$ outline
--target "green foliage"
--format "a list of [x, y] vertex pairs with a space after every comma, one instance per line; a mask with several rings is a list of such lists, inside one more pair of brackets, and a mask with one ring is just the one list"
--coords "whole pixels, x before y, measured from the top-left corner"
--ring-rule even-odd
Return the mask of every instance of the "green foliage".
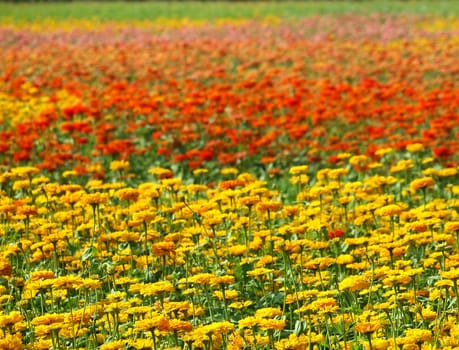
[[373, 12], [396, 13], [431, 14], [449, 16], [459, 14], [459, 1], [439, 1], [301, 1], [258, 2], [250, 1], [235, 2], [205, 1], [198, 2], [192, 1], [167, 2], [163, 1], [143, 2], [42, 2], [0, 3], [0, 18], [11, 18], [15, 20], [30, 21], [43, 18], [62, 19], [89, 19], [96, 18], [102, 20], [151, 20], [159, 18], [187, 18], [201, 20], [212, 20], [222, 18], [256, 18], [270, 16], [277, 16], [291, 18], [322, 14], [349, 13], [368, 13]]

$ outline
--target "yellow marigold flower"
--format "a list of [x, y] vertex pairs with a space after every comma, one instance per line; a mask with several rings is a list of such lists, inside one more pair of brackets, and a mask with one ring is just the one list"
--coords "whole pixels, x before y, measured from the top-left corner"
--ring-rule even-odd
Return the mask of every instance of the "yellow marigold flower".
[[397, 307], [397, 305], [393, 302], [381, 302], [383, 303], [378, 303], [373, 306], [374, 310], [382, 310], [386, 311], [391, 310]]
[[289, 174], [294, 175], [306, 174], [308, 171], [309, 167], [306, 165], [301, 165], [297, 166], [290, 167]]
[[353, 165], [354, 166], [361, 166], [366, 165], [369, 161], [370, 159], [365, 155], [354, 155], [356, 156], [352, 156], [349, 160], [349, 164]]
[[[52, 341], [51, 339], [38, 339], [34, 341], [34, 348], [37, 350], [47, 350], [52, 349], [53, 346]], [[23, 349], [22, 347], [21, 349]]]
[[407, 159], [409, 160], [402, 160], [398, 161], [398, 163], [390, 168], [390, 172], [393, 173], [404, 171], [413, 167], [414, 165], [414, 161], [411, 159]]
[[[131, 227], [139, 226], [139, 224], [144, 222], [147, 223], [153, 222], [155, 223], [159, 223], [163, 221], [162, 217], [157, 215], [155, 210], [153, 209], [146, 209], [148, 210], [143, 210], [136, 212], [132, 215], [132, 221], [129, 221], [127, 224]], [[148, 237], [151, 237], [156, 236], [156, 232], [148, 232]], [[126, 226], [122, 226], [120, 227], [126, 228]]]
[[378, 320], [372, 320], [374, 321], [362, 322], [358, 322], [355, 327], [355, 330], [360, 333], [365, 334], [369, 334], [373, 333], [382, 328], [382, 323]]
[[445, 231], [448, 232], [458, 232], [459, 230], [459, 221], [450, 221], [445, 224]]
[[308, 348], [310, 344], [315, 344], [323, 342], [325, 338], [321, 333], [317, 334], [314, 332], [308, 332], [308, 335], [302, 334], [298, 336], [294, 333], [290, 334], [289, 338], [285, 339], [281, 339], [281, 340], [275, 343], [275, 350], [303, 350]]
[[43, 325], [48, 325], [56, 323], [61, 323], [63, 322], [65, 318], [65, 314], [59, 314], [53, 313], [55, 314], [46, 314], [42, 316], [38, 316], [31, 320], [32, 325], [36, 326]]
[[103, 283], [99, 280], [98, 280], [91, 278], [84, 278], [81, 285], [79, 288], [84, 289], [88, 289], [93, 290], [101, 288], [102, 284]]
[[254, 196], [248, 196], [239, 198], [238, 200], [240, 203], [241, 204], [250, 208], [251, 207], [256, 204], [260, 202], [260, 197], [258, 196], [252, 195]]
[[375, 175], [364, 180], [365, 184], [367, 184], [373, 187], [378, 187], [390, 185], [394, 184], [398, 181], [395, 177], [391, 176], [385, 176]]
[[423, 165], [431, 163], [435, 160], [434, 159], [433, 157], [427, 157], [422, 160], [422, 164], [425, 164]]
[[166, 241], [162, 242], [158, 242], [153, 244], [152, 247], [153, 255], [156, 256], [168, 256], [175, 255], [176, 251], [175, 253], [176, 246], [174, 242]]
[[257, 276], [261, 276], [266, 275], [275, 271], [273, 269], [263, 268], [256, 268], [252, 270], [247, 272], [247, 275], [256, 277]]
[[68, 178], [71, 177], [76, 176], [78, 175], [77, 171], [73, 170], [67, 170], [69, 171], [65, 171], [62, 173], [62, 177], [64, 178]]
[[448, 279], [453, 281], [459, 279], [459, 267], [445, 271], [440, 271], [440, 274], [443, 278]]
[[126, 348], [127, 342], [126, 340], [115, 340], [108, 343], [105, 343], [100, 346], [100, 350], [121, 350]]
[[229, 167], [230, 168], [225, 168], [221, 169], [220, 174], [225, 175], [235, 175], [239, 173], [239, 170], [235, 168]]
[[322, 297], [310, 303], [311, 307], [319, 313], [321, 314], [332, 313], [339, 309], [339, 307], [335, 299], [327, 297]]
[[128, 161], [124, 160], [115, 160], [110, 163], [110, 170], [115, 171], [119, 171], [128, 170], [130, 167], [130, 165]]
[[124, 231], [117, 231], [112, 234], [112, 237], [120, 242], [138, 242], [140, 239], [140, 235], [138, 232], [134, 232], [126, 230], [122, 230]]
[[406, 150], [411, 153], [416, 153], [422, 151], [424, 149], [424, 145], [420, 143], [414, 143], [406, 146]]
[[[43, 185], [42, 187], [49, 183], [50, 179], [45, 176], [41, 175], [43, 176], [39, 176], [32, 179], [32, 185]], [[48, 187], [49, 189], [49, 186]]]
[[314, 186], [309, 189], [309, 193], [308, 194], [310, 198], [317, 198], [320, 196], [322, 196], [330, 193], [330, 189], [328, 187], [324, 186]]
[[38, 271], [32, 271], [30, 274], [30, 279], [33, 281], [42, 280], [46, 279], [53, 278], [55, 277], [54, 272], [49, 270], [40, 270]]
[[169, 326], [172, 332], [173, 331], [178, 331], [191, 332], [193, 328], [193, 326], [191, 322], [190, 321], [175, 319], [170, 319], [169, 322]]
[[177, 178], [169, 178], [161, 180], [161, 184], [165, 187], [174, 192], [178, 192], [181, 187], [183, 184], [181, 179]]
[[262, 330], [282, 330], [285, 328], [286, 324], [286, 320], [274, 319], [259, 319], [258, 324], [259, 322], [259, 328]]
[[207, 192], [208, 188], [206, 185], [196, 184], [188, 184], [186, 188], [189, 193]]
[[67, 338], [77, 337], [81, 337], [88, 333], [88, 328], [79, 326], [78, 323], [71, 323], [71, 325], [66, 324], [65, 323], [63, 328], [59, 330], [59, 336], [61, 336]]
[[223, 222], [223, 221], [226, 217], [224, 213], [223, 215], [220, 211], [216, 210], [210, 210], [204, 214], [203, 224], [207, 227], [213, 228]]
[[310, 290], [298, 291], [296, 294], [298, 300], [307, 300], [311, 299], [316, 296], [319, 295], [319, 291], [316, 289], [308, 289]]
[[137, 331], [153, 331], [157, 329], [161, 332], [167, 332], [171, 330], [170, 326], [169, 319], [162, 315], [155, 315], [150, 318], [147, 318], [142, 320], [136, 321], [134, 325], [134, 329]]
[[108, 194], [99, 192], [94, 193], [84, 194], [83, 194], [81, 198], [81, 202], [84, 204], [93, 205], [99, 205], [108, 202], [109, 198]]
[[323, 182], [327, 180], [328, 180], [328, 174], [331, 169], [329, 168], [325, 168], [323, 169], [319, 169], [316, 173], [316, 177], [319, 182]]
[[25, 345], [24, 345], [21, 337], [20, 334], [7, 334], [0, 338], [0, 349], [11, 350], [21, 350], [25, 348]]
[[368, 280], [362, 276], [348, 276], [339, 283], [339, 289], [342, 290], [348, 290], [352, 292], [368, 288], [370, 284]]
[[450, 332], [451, 336], [455, 338], [456, 339], [458, 339], [459, 337], [459, 325], [456, 324], [451, 327]]
[[458, 169], [456, 168], [445, 168], [437, 171], [436, 175], [440, 177], [452, 177], [457, 175], [458, 173]]
[[253, 316], [248, 316], [238, 321], [238, 327], [239, 329], [248, 328], [252, 328], [258, 325], [259, 319]]
[[117, 191], [115, 194], [116, 197], [122, 200], [130, 201], [134, 202], [137, 201], [138, 198], [140, 194], [138, 190], [139, 189], [129, 188], [125, 188]]
[[139, 185], [138, 188], [139, 191], [142, 196], [148, 198], [152, 198], [151, 195], [152, 191], [153, 192], [159, 193], [161, 188], [162, 187], [158, 184], [154, 183], [143, 183]]
[[40, 169], [32, 166], [25, 166], [21, 167], [16, 167], [11, 169], [11, 173], [15, 176], [22, 178], [29, 177], [34, 174], [36, 174], [40, 172]]
[[208, 173], [208, 169], [204, 168], [197, 168], [199, 169], [194, 169], [193, 171], [193, 175], [198, 176], [203, 174], [207, 174]]
[[227, 321], [221, 321], [219, 322], [214, 322], [210, 324], [206, 325], [201, 328], [202, 332], [206, 334], [226, 334], [233, 330], [234, 330], [234, 326], [231, 322]]
[[420, 189], [429, 188], [427, 187], [432, 187], [435, 183], [434, 179], [431, 177], [426, 177], [422, 178], [413, 180], [410, 184], [410, 188], [412, 191], [416, 191]]
[[339, 153], [337, 156], [338, 159], [341, 160], [347, 159], [353, 156], [351, 155], [353, 154], [346, 152], [342, 152], [344, 153]]
[[272, 201], [262, 201], [257, 204], [257, 208], [258, 210], [263, 212], [267, 211], [271, 212], [275, 212], [281, 209], [282, 207], [282, 202]]
[[380, 208], [375, 211], [375, 215], [380, 216], [398, 216], [403, 212], [403, 208], [400, 206], [396, 204], [390, 204]]
[[378, 150], [375, 152], [375, 156], [376, 155], [380, 157], [384, 156], [385, 155], [393, 152], [393, 149], [391, 148], [383, 148]]
[[383, 164], [379, 162], [373, 162], [369, 164], [368, 167], [369, 169], [373, 169], [380, 168], [384, 165]]
[[215, 296], [220, 300], [222, 301], [225, 300], [231, 300], [236, 299], [239, 295], [239, 293], [235, 290], [231, 290], [225, 290], [224, 294], [222, 291], [218, 290], [214, 291], [213, 294]]
[[150, 168], [148, 171], [149, 173], [159, 177], [160, 178], [164, 178], [171, 177], [173, 176], [173, 172], [169, 169], [160, 167], [153, 167], [155, 168]]
[[[375, 350], [384, 350], [388, 349], [392, 341], [387, 339], [377, 338], [373, 339], [372, 340], [372, 349]], [[365, 343], [368, 344], [368, 342]], [[405, 348], [404, 350], [406, 350]]]
[[205, 285], [210, 283], [213, 278], [215, 278], [215, 275], [208, 273], [200, 273], [202, 274], [197, 274], [195, 275], [190, 277], [189, 280], [192, 283], [199, 285]]
[[[192, 306], [190, 302], [186, 301], [174, 302], [169, 300], [164, 303], [163, 307], [163, 311], [167, 313], [176, 312], [176, 311], [187, 312], [192, 309], [193, 306]], [[142, 301], [140, 298], [139, 300], [140, 304]]]
[[9, 277], [12, 275], [13, 269], [8, 259], [5, 258], [0, 256], [0, 276]]
[[214, 287], [214, 286], [227, 285], [231, 284], [235, 282], [235, 277], [231, 275], [226, 275], [222, 276], [217, 276], [211, 279], [210, 284], [210, 285]]
[[132, 348], [142, 350], [150, 349], [154, 349], [155, 345], [155, 344], [153, 341], [153, 339], [128, 339], [127, 342], [129, 346], [128, 348]]
[[353, 256], [349, 254], [340, 254], [336, 259], [336, 263], [339, 265], [344, 265], [349, 264], [353, 262], [354, 262], [354, 256]]
[[318, 313], [323, 314], [332, 313], [339, 309], [339, 307], [335, 299], [327, 297], [323, 297], [306, 304], [302, 306], [294, 311], [296, 313]]
[[268, 307], [264, 308], [263, 308], [256, 310], [255, 315], [255, 317], [260, 318], [274, 318], [282, 315], [282, 310], [278, 308]]
[[29, 188], [31, 185], [29, 181], [30, 180], [16, 180], [13, 184], [13, 190], [16, 191], [24, 189]]
[[336, 180], [348, 174], [348, 170], [344, 168], [338, 168], [336, 169], [331, 169], [328, 173], [328, 178], [331, 179]]
[[298, 205], [289, 205], [283, 207], [283, 211], [286, 217], [293, 217], [298, 215], [301, 211], [301, 207]]
[[295, 185], [298, 184], [302, 185], [306, 185], [309, 181], [309, 176], [308, 176], [304, 174], [300, 174], [302, 175], [293, 176], [291, 177], [290, 182]]
[[35, 336], [40, 337], [49, 336], [52, 332], [62, 330], [65, 326], [65, 324], [61, 322], [57, 322], [59, 323], [55, 323], [47, 325], [38, 325], [34, 327], [34, 330]]
[[245, 189], [247, 190], [251, 188], [257, 188], [258, 186], [262, 186], [266, 185], [266, 182], [257, 180], [257, 179], [253, 174], [246, 172], [239, 174], [236, 179], [237, 181], [241, 181], [242, 182]]
[[152, 296], [161, 294], [175, 291], [175, 289], [172, 283], [168, 281], [161, 281], [157, 282], [144, 284], [141, 290], [140, 289], [140, 294], [146, 296]]
[[247, 301], [242, 301], [234, 302], [229, 305], [230, 308], [235, 309], [244, 309], [253, 304], [253, 302], [249, 300]]
[[382, 283], [386, 286], [401, 285], [405, 285], [411, 282], [411, 278], [409, 275], [405, 274], [401, 274], [399, 275], [395, 275], [389, 276], [383, 279]]
[[422, 329], [407, 329], [405, 335], [405, 337], [409, 339], [411, 343], [417, 344], [421, 344], [425, 342], [431, 341], [433, 340], [433, 336], [431, 331], [430, 330]]
[[8, 314], [4, 315], [0, 315], [0, 328], [5, 329], [6, 327], [10, 327], [21, 322], [24, 318], [20, 312], [16, 311], [13, 311]]
[[246, 245], [234, 245], [228, 248], [228, 250], [229, 254], [233, 256], [241, 256], [245, 254], [247, 250], [247, 249]]
[[429, 320], [433, 320], [437, 318], [437, 311], [433, 310], [429, 307], [427, 308], [422, 308], [421, 311], [422, 319]]

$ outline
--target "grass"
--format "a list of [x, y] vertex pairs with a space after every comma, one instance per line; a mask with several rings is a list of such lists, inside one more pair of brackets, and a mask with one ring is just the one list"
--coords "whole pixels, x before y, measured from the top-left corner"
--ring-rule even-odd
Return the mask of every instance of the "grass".
[[187, 18], [200, 20], [226, 18], [246, 18], [261, 17], [273, 15], [284, 17], [300, 17], [318, 14], [348, 13], [367, 13], [371, 12], [429, 14], [445, 16], [459, 14], [459, 1], [441, 1], [325, 1], [283, 2], [239, 2], [235, 3], [227, 2], [98, 2], [18, 3], [0, 3], [0, 18], [9, 18], [22, 21], [32, 21], [43, 18], [51, 18], [56, 20], [97, 18], [101, 20], [150, 20], [158, 18]]

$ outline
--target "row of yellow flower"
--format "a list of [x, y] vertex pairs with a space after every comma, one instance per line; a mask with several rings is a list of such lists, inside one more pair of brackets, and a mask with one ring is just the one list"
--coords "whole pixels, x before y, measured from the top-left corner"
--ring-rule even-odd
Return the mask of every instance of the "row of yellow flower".
[[192, 179], [176, 178], [170, 169], [150, 168], [151, 181], [130, 187], [122, 179], [129, 179], [129, 162], [112, 161], [113, 183], [94, 180], [83, 183], [75, 172], [66, 172], [63, 184], [53, 183], [35, 167], [16, 167], [2, 175], [0, 204], [1, 230], [0, 286], [2, 309], [0, 317], [0, 347], [42, 349], [56, 348], [147, 349], [236, 349], [249, 348], [304, 349], [312, 345], [324, 348], [348, 348], [363, 345], [370, 348], [453, 348], [459, 346], [459, 329], [456, 324], [459, 313], [457, 281], [459, 277], [458, 239], [459, 231], [458, 167], [442, 168], [423, 156], [421, 145], [410, 145], [405, 155], [388, 149], [378, 153], [379, 159], [341, 154], [339, 168], [325, 168], [313, 173], [306, 164], [290, 168], [288, 182], [267, 178], [262, 180], [233, 168], [222, 168], [219, 183], [209, 184], [206, 178], [209, 169], [196, 169]]

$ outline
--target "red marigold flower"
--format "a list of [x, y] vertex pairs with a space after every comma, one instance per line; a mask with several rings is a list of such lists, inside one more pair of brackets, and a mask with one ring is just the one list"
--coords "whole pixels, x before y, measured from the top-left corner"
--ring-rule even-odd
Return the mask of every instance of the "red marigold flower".
[[331, 230], [328, 232], [328, 236], [330, 239], [339, 238], [343, 237], [344, 235], [344, 231], [340, 229], [336, 229], [338, 230]]

